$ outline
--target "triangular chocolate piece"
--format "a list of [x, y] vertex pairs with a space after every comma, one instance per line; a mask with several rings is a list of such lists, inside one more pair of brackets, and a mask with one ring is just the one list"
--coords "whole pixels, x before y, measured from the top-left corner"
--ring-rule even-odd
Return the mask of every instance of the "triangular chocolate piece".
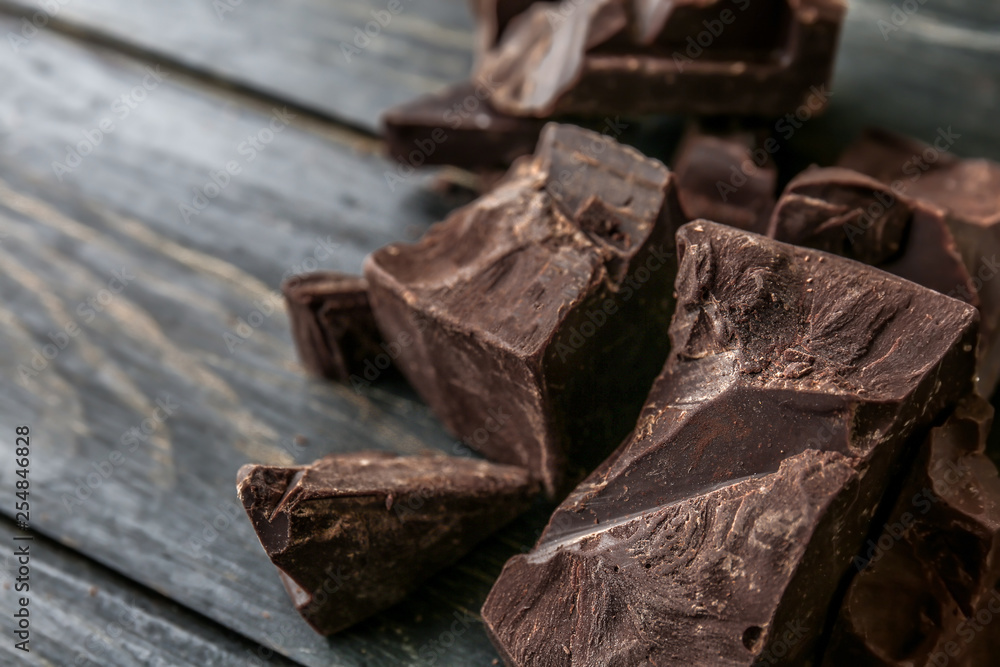
[[525, 510], [538, 489], [525, 470], [471, 459], [441, 456], [401, 457], [384, 451], [330, 455], [307, 466], [283, 467], [246, 464], [238, 473], [238, 494], [270, 559], [276, 565], [298, 611], [318, 633], [333, 634], [401, 600], [427, 578], [467, 553], [473, 546]]
[[481, 611], [488, 631], [509, 667], [588, 667], [592, 665], [803, 665], [814, 649], [840, 582], [861, 546], [876, 508], [910, 435], [928, 426], [971, 390], [977, 315], [969, 305], [860, 263], [699, 220], [678, 230], [677, 310], [670, 329], [672, 354], [651, 392], [633, 435], [559, 506], [533, 552], [510, 559]]

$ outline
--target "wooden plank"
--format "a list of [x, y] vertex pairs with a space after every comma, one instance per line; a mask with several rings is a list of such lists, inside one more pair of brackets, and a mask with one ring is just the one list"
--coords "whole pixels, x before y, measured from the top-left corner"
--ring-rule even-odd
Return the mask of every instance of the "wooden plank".
[[[72, 0], [54, 17], [75, 29], [93, 32], [287, 99], [370, 130], [377, 129], [377, 116], [390, 106], [465, 77], [472, 64], [471, 20], [464, 0], [432, 0], [411, 5], [403, 0], [404, 10], [376, 35], [370, 46], [348, 64], [339, 46], [372, 19], [370, 11], [383, 9], [387, 0], [363, 0], [349, 3], [305, 0], [221, 0], [238, 6], [218, 19], [212, 3], [196, 0], [161, 3], [120, 0]], [[989, 123], [980, 121], [998, 107], [1000, 64], [1000, 5], [972, 0], [928, 0], [902, 22], [892, 9], [903, 4], [897, 0], [852, 0], [844, 30], [830, 115], [801, 136], [829, 152], [837, 145], [831, 138], [850, 137], [866, 124], [886, 125], [918, 136], [933, 137], [938, 127], [949, 124], [966, 130], [957, 152], [1000, 157], [1000, 144]], [[0, 0], [0, 6], [35, 10], [42, 0]]]
[[[30, 666], [72, 665], [80, 667], [137, 667], [154, 664], [182, 667], [233, 667], [267, 663], [276, 667], [290, 667], [294, 663], [212, 623], [207, 623], [205, 619], [41, 536], [34, 536], [31, 542], [14, 542], [14, 536], [26, 536], [4, 518], [0, 523], [0, 544], [4, 545], [3, 567], [0, 571], [0, 609], [7, 620], [20, 609], [19, 598], [29, 595], [30, 632], [29, 653], [14, 649], [9, 632], [0, 646], [0, 664]], [[31, 588], [27, 593], [15, 591], [14, 573], [17, 564], [9, 552], [15, 544], [29, 544]]]
[[[412, 665], [434, 652], [439, 665], [488, 664], [496, 656], [474, 616], [507, 555], [529, 545], [545, 516], [537, 515], [438, 577], [408, 602], [333, 640], [318, 638], [300, 621], [235, 500], [234, 475], [240, 464], [252, 461], [283, 463], [311, 460], [327, 452], [371, 448], [415, 453], [429, 447], [453, 450], [452, 440], [411, 396], [381, 389], [362, 395], [346, 387], [308, 380], [299, 370], [275, 290], [284, 272], [312, 265], [356, 272], [365, 253], [393, 239], [414, 237], [446, 208], [425, 191], [426, 177], [412, 177], [389, 191], [383, 174], [389, 165], [370, 154], [371, 144], [292, 122], [251, 160], [236, 150], [241, 141], [269, 125], [269, 112], [174, 79], [162, 82], [60, 183], [50, 164], [111, 113], [111, 103], [143, 80], [145, 66], [81, 47], [54, 33], [39, 35], [16, 61], [0, 60], [5, 89], [0, 106], [0, 366], [8, 381], [0, 395], [0, 434], [26, 423], [32, 427], [33, 527], [198, 612], [307, 665]], [[177, 207], [232, 160], [240, 160], [241, 172], [187, 225]], [[12, 461], [13, 439], [0, 436], [0, 461]], [[5, 499], [13, 483], [11, 468], [4, 463], [0, 477]], [[147, 433], [138, 443], [127, 435], [137, 428]], [[0, 19], [0, 32], [13, 24]]]
[[[322, 267], [356, 271], [365, 253], [390, 240], [414, 237], [447, 207], [426, 192], [426, 176], [407, 179], [390, 190], [374, 144], [297, 118], [250, 160], [238, 147], [269, 124], [270, 110], [172, 77], [151, 90], [121, 119], [111, 105], [148, 77], [142, 66], [44, 31], [0, 65], [6, 86], [0, 109], [0, 364], [12, 382], [0, 395], [0, 430], [29, 422], [38, 452], [33, 474], [40, 490], [33, 518], [39, 529], [249, 637], [258, 637], [305, 664], [427, 664], [487, 664], [495, 655], [477, 625], [464, 626], [463, 609], [475, 613], [505, 557], [529, 544], [542, 516], [528, 518], [431, 583], [411, 600], [345, 636], [328, 641], [313, 637], [297, 618], [235, 504], [232, 475], [243, 461], [307, 461], [329, 450], [369, 447], [411, 452], [427, 447], [450, 449], [453, 443], [412, 397], [384, 390], [367, 395], [304, 379], [297, 369], [283, 315], [272, 312], [231, 352], [223, 335], [239, 336], [240, 323], [267, 306], [282, 275], [320, 254]], [[978, 85], [997, 70], [989, 49], [894, 34], [887, 44], [877, 30], [875, 15], [852, 12], [831, 113], [798, 131], [792, 141], [806, 157], [822, 155], [866, 122], [881, 122], [927, 138], [949, 122], [965, 134], [957, 152], [999, 156], [997, 129], [982, 120], [995, 107], [996, 87]], [[167, 394], [180, 404], [173, 416], [151, 425], [152, 433], [104, 480], [87, 483], [129, 430], [141, 426]], [[187, 224], [178, 207], [234, 160], [242, 171]], [[56, 179], [52, 162], [66, 162], [66, 147], [91, 137], [106, 117], [116, 126], [78, 167]], [[19, 366], [28, 365], [71, 323], [81, 329], [36, 376], [17, 382]], [[113, 273], [124, 266], [135, 278], [106, 304], [100, 303]], [[82, 487], [91, 497], [70, 512], [62, 502]], [[18, 30], [18, 21], [0, 18], [0, 34]], [[0, 456], [10, 457], [10, 439], [1, 437]], [[303, 433], [311, 444], [299, 448], [294, 435]]]
[[58, 12], [47, 12], [43, 0], [3, 0], [0, 5], [19, 12], [43, 12], [39, 22], [92, 32], [133, 47], [148, 50], [155, 58], [168, 60], [280, 97], [364, 129], [376, 131], [382, 110], [467, 76], [471, 67], [471, 17], [466, 0], [399, 1], [400, 11], [390, 15], [387, 0], [359, 0], [355, 2], [330, 2], [326, 0], [173, 0], [169, 3], [120, 0], [60, 0]]
[[932, 142], [940, 129], [951, 128], [961, 136], [951, 149], [960, 156], [1000, 158], [1000, 128], [988, 120], [1000, 105], [1000, 39], [1000, 6], [989, 3], [974, 3], [967, 0], [929, 0], [895, 30], [886, 29], [880, 22], [892, 22], [892, 7], [902, 4], [896, 0], [860, 0], [851, 3], [841, 43], [829, 113], [805, 125], [792, 142], [814, 159], [833, 159], [841, 146], [868, 125], [882, 126]]

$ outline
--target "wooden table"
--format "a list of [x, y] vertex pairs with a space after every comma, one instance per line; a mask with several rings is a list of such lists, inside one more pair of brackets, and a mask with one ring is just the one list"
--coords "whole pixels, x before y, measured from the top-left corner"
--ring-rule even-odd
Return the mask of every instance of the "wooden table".
[[[28, 424], [31, 432], [32, 653], [15, 652], [8, 627], [17, 604], [9, 556], [0, 572], [0, 608], [5, 619], [0, 664], [67, 665], [491, 665], [496, 659], [477, 612], [506, 558], [531, 546], [547, 516], [539, 507], [431, 581], [404, 603], [332, 639], [318, 638], [299, 620], [235, 499], [234, 474], [243, 462], [306, 463], [327, 452], [375, 448], [409, 453], [455, 446], [438, 422], [402, 387], [386, 387], [365, 392], [305, 378], [296, 361], [277, 288], [284, 275], [317, 268], [357, 271], [365, 254], [390, 241], [415, 238], [458, 203], [432, 193], [427, 172], [389, 189], [376, 132], [379, 113], [394, 104], [464, 77], [471, 66], [471, 19], [462, 0], [404, 1], [404, 9], [347, 63], [342, 51], [385, 0], [173, 0], [67, 0], [53, 16], [28, 0], [0, 0], [0, 230], [0, 511], [0, 554], [14, 544], [15, 427]], [[1000, 158], [1000, 9], [970, 0], [930, 0], [885, 40], [878, 21], [892, 21], [888, 0], [858, 0], [851, 3], [828, 114], [807, 123], [783, 145], [790, 163], [827, 160], [865, 124], [882, 124], [928, 140], [947, 126], [960, 134], [956, 153]], [[642, 136], [643, 148], [660, 157], [669, 156], [679, 122], [667, 119]], [[43, 28], [24, 28], [33, 17]]]

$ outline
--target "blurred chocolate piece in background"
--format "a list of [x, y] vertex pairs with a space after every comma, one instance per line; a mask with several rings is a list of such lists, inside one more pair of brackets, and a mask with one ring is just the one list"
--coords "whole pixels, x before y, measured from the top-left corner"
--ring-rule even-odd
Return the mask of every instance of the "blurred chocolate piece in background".
[[677, 176], [681, 205], [688, 220], [705, 219], [758, 233], [765, 233], [775, 202], [778, 177], [777, 168], [771, 158], [774, 140], [767, 131], [733, 127], [707, 127], [701, 123], [694, 123], [689, 127], [675, 155], [673, 169]]

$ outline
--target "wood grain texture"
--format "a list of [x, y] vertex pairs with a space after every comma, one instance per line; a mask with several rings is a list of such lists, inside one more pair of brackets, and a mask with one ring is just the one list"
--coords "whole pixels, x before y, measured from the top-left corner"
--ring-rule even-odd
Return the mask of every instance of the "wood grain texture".
[[[276, 667], [290, 667], [294, 662], [269, 653], [261, 647], [232, 632], [206, 622], [204, 618], [40, 536], [29, 542], [13, 542], [14, 535], [26, 536], [5, 519], [0, 522], [0, 544], [5, 545], [30, 544], [32, 588], [28, 593], [31, 622], [30, 654], [15, 650], [11, 641], [0, 642], [0, 664], [30, 666], [72, 665], [76, 667], [143, 667], [149, 665], [169, 665], [179, 667], [233, 667], [267, 663]], [[15, 591], [11, 574], [14, 568], [12, 557], [5, 555], [0, 573], [0, 609], [7, 619], [19, 608], [18, 599], [26, 595]]]
[[817, 159], [832, 159], [843, 145], [867, 125], [883, 126], [931, 142], [940, 130], [950, 127], [961, 136], [951, 149], [960, 156], [1000, 158], [1000, 129], [988, 119], [1000, 105], [1000, 10], [996, 4], [961, 0], [929, 0], [915, 13], [893, 24], [893, 7], [902, 4], [896, 0], [851, 0], [843, 33], [828, 114], [806, 124], [793, 141]]
[[[174, 0], [170, 2], [114, 0], [64, 0], [52, 17], [75, 28], [100, 34], [182, 64], [289, 100], [367, 130], [376, 130], [380, 111], [467, 76], [472, 62], [472, 19], [466, 0], [400, 0], [401, 11], [389, 15], [388, 0], [333, 2], [325, 0]], [[0, 5], [24, 11], [36, 11], [44, 4], [39, 0], [4, 0]]]
[[[305, 105], [368, 130], [377, 129], [377, 118], [386, 108], [465, 77], [472, 65], [471, 17], [464, 0], [432, 0], [411, 5], [402, 0], [404, 10], [373, 38], [370, 46], [348, 63], [339, 45], [354, 39], [354, 30], [372, 20], [371, 11], [384, 9], [384, 0], [345, 3], [320, 0], [244, 0], [220, 18], [212, 3], [190, 0], [166, 3], [119, 0], [72, 0], [55, 17], [69, 26], [113, 38], [200, 70], [210, 72]], [[982, 121], [1000, 105], [1000, 5], [976, 0], [926, 0], [915, 13], [893, 23], [893, 8], [903, 4], [897, 0], [849, 0], [829, 114], [795, 139], [813, 155], [827, 155], [867, 124], [886, 125], [916, 136], [933, 137], [939, 127], [951, 125], [964, 136], [957, 153], [1000, 157], [1000, 138], [991, 123]], [[42, 0], [0, 0], [0, 6], [35, 10]]]
[[[306, 665], [488, 665], [495, 655], [479, 625], [477, 610], [507, 555], [530, 544], [544, 515], [537, 515], [439, 576], [406, 603], [331, 641], [314, 635], [297, 616], [235, 498], [235, 472], [244, 462], [283, 463], [310, 461], [328, 452], [373, 448], [409, 453], [432, 447], [454, 452], [453, 442], [409, 393], [374, 388], [367, 393], [306, 378], [298, 366], [277, 289], [283, 273], [314, 261], [323, 268], [357, 272], [364, 254], [393, 239], [413, 238], [446, 207], [425, 192], [426, 177], [414, 178], [389, 191], [382, 175], [388, 164], [369, 154], [370, 146], [291, 124], [251, 161], [237, 155], [237, 144], [268, 123], [268, 112], [170, 79], [161, 84], [61, 183], [50, 166], [108, 114], [112, 100], [143, 79], [143, 66], [77, 45], [49, 32], [36, 37], [16, 61], [0, 60], [7, 92], [0, 103], [0, 368], [8, 382], [0, 396], [0, 433], [25, 423], [32, 426], [33, 527], [150, 588]], [[188, 225], [177, 205], [234, 159], [242, 159], [242, 172]], [[7, 465], [0, 467], [2, 496], [12, 497], [13, 475]], [[0, 460], [12, 460], [13, 439], [0, 437]]]
[[[177, 73], [135, 99], [149, 66], [44, 30], [0, 61], [5, 90], [0, 102], [0, 367], [8, 381], [0, 395], [0, 432], [31, 423], [35, 449], [33, 522], [38, 529], [176, 601], [305, 665], [489, 665], [495, 655], [478, 623], [478, 609], [507, 556], [531, 545], [545, 516], [541, 508], [432, 581], [408, 602], [331, 641], [315, 637], [297, 617], [235, 500], [234, 474], [242, 462], [307, 462], [327, 452], [372, 448], [414, 453], [428, 447], [453, 451], [455, 445], [412, 395], [394, 388], [363, 392], [306, 379], [298, 367], [276, 290], [284, 273], [312, 268], [357, 271], [365, 254], [389, 241], [415, 238], [449, 206], [428, 191], [429, 175], [415, 176], [389, 189], [377, 143], [297, 117], [250, 159], [244, 141], [268, 128], [272, 109], [245, 97], [220, 92]], [[246, 0], [218, 22], [211, 2], [129, 3], [116, 0], [73, 0], [58, 14], [65, 28], [101, 32], [184, 66], [196, 68], [372, 130], [385, 107], [466, 76], [473, 41], [463, 0], [410, 4], [351, 65], [341, 61], [339, 43], [368, 21], [379, 0], [351, 4], [309, 0]], [[996, 9], [968, 0], [930, 0], [901, 30], [884, 39], [876, 22], [891, 12], [891, 0], [852, 2], [828, 115], [805, 123], [782, 147], [803, 162], [828, 159], [866, 123], [887, 125], [927, 140], [949, 125], [962, 134], [956, 153], [1000, 158], [1000, 129], [991, 121], [1000, 97]], [[240, 169], [200, 213], [186, 223], [180, 209], [232, 162]], [[52, 163], [66, 161], [68, 147], [90, 139], [106, 118], [115, 124], [77, 168], [57, 176]], [[168, 396], [177, 406], [174, 415], [152, 422], [132, 451], [121, 438], [148, 419]], [[52, 359], [43, 357], [71, 324], [79, 328]], [[125, 457], [105, 479], [100, 470], [114, 449]], [[0, 18], [0, 36], [22, 30], [19, 18]], [[0, 495], [10, 497], [10, 468], [0, 464]], [[125, 268], [128, 285], [111, 295], [113, 275]], [[0, 436], [0, 460], [11, 460], [11, 440]], [[124, 95], [135, 105], [124, 118], [114, 100]], [[34, 362], [43, 368], [22, 380], [18, 369]], [[81, 489], [90, 496], [80, 504], [62, 502]], [[37, 6], [34, 0], [1, 0], [0, 5]]]

